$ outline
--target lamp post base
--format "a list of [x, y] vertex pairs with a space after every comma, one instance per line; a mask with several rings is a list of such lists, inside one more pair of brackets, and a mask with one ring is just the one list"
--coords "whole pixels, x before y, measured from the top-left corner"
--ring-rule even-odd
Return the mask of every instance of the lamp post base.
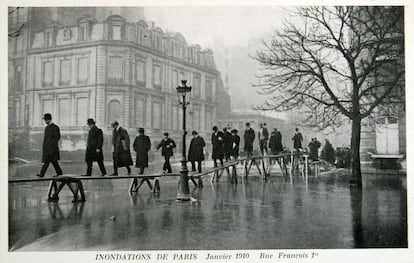
[[180, 178], [179, 189], [176, 198], [177, 201], [190, 201], [191, 199], [188, 182], [188, 171], [186, 165], [187, 161], [186, 160], [182, 160], [182, 168], [180, 172], [181, 174]]

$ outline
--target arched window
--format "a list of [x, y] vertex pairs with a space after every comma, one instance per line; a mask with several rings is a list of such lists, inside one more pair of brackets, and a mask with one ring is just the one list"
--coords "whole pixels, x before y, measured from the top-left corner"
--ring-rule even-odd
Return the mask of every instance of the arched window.
[[120, 122], [122, 117], [121, 112], [121, 103], [117, 100], [111, 100], [108, 104], [108, 115], [107, 122], [109, 126], [114, 120], [116, 120]]

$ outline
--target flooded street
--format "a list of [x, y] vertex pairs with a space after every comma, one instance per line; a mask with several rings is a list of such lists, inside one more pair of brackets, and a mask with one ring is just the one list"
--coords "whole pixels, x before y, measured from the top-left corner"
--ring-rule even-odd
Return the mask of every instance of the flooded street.
[[[407, 247], [407, 218], [405, 176], [378, 176], [366, 175], [362, 191], [350, 189], [347, 177], [338, 175], [322, 176], [318, 178], [310, 177], [307, 184], [301, 176], [285, 177], [274, 175], [266, 182], [254, 175], [247, 179], [240, 177], [238, 185], [227, 182], [227, 175], [223, 175], [220, 183], [210, 184], [209, 177], [203, 178], [204, 188], [194, 188], [191, 183], [192, 197], [198, 201], [177, 204], [176, 199], [178, 178], [160, 178], [161, 193], [153, 195], [145, 184], [137, 194], [128, 194], [129, 180], [84, 181], [86, 203], [72, 203], [71, 193], [66, 187], [61, 193], [59, 203], [50, 203], [46, 201], [48, 182], [9, 184], [9, 250], [32, 251], [110, 250], [135, 250], [216, 249], [271, 249], [296, 248]], [[14, 177], [22, 177], [21, 173], [14, 171]], [[100, 174], [94, 169], [94, 175]]]

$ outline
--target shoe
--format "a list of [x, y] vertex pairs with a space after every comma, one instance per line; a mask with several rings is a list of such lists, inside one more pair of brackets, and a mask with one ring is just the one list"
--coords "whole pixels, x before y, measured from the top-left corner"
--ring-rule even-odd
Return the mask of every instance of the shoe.
[[35, 175], [39, 177], [41, 178], [45, 176], [44, 175], [38, 174]]
[[105, 176], [107, 174], [105, 173], [103, 174], [101, 174], [101, 176]]
[[112, 176], [118, 176], [118, 174], [117, 173], [113, 173], [113, 174], [110, 175]]
[[58, 175], [60, 174], [54, 174], [56, 175], [52, 175], [52, 177], [57, 177], [61, 175], [62, 174]]

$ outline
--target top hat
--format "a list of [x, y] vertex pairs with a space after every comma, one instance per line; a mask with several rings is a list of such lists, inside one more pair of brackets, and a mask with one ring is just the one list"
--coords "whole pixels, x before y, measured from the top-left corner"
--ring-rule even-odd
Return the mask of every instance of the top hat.
[[52, 115], [50, 113], [46, 113], [46, 115], [45, 113], [43, 119], [46, 120], [51, 120], [52, 119]]
[[95, 124], [95, 122], [93, 118], [89, 118], [88, 120], [87, 118], [87, 125]]

